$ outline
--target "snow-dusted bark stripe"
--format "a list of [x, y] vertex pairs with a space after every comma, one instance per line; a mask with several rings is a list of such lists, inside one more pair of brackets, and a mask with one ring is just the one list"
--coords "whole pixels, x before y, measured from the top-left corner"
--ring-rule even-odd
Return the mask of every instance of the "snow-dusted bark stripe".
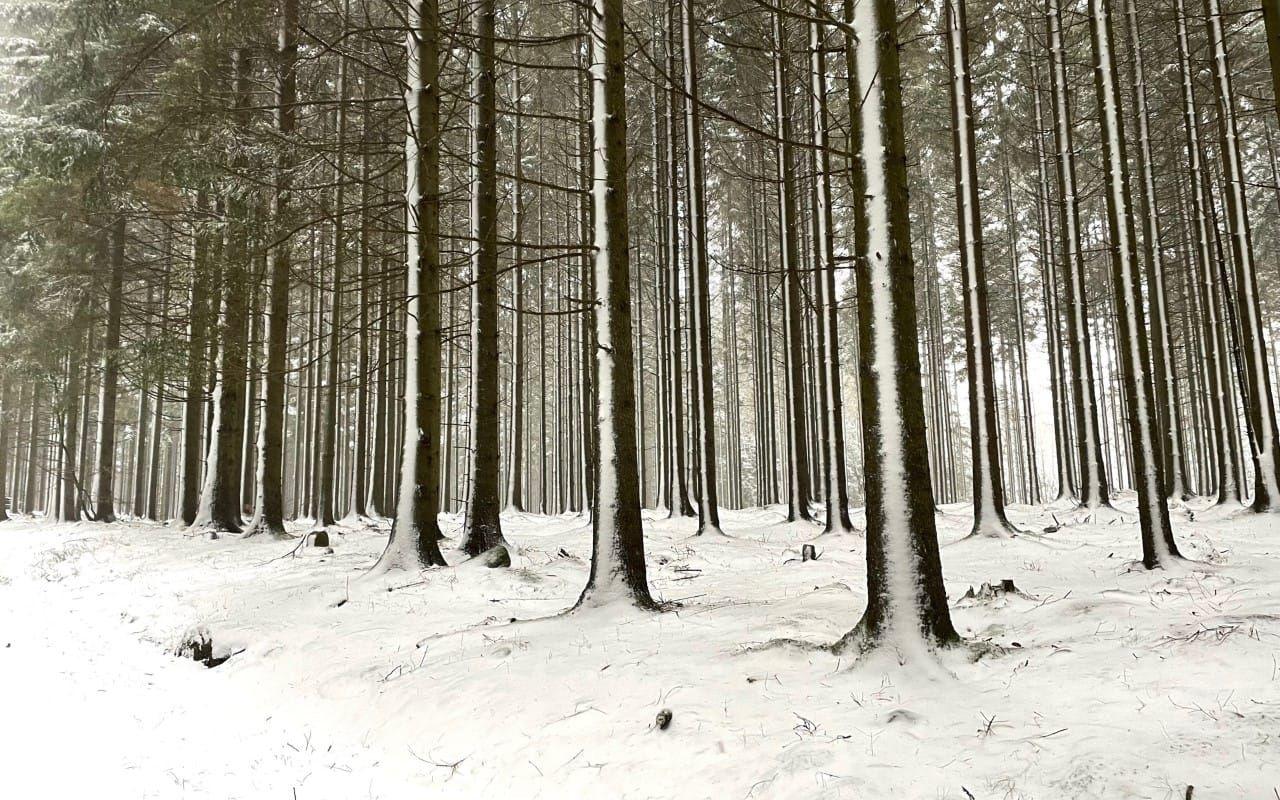
[[634, 378], [632, 359], [631, 288], [628, 246], [626, 137], [622, 0], [594, 0], [591, 18], [592, 56], [590, 68], [593, 146], [592, 199], [595, 216], [593, 265], [595, 352], [597, 389], [593, 419], [598, 427], [592, 562], [588, 582], [579, 600], [579, 606], [597, 606], [617, 601], [651, 608], [644, 556], [634, 424]]
[[1068, 343], [1071, 365], [1073, 405], [1080, 484], [1081, 502], [1091, 508], [1109, 502], [1109, 491], [1102, 459], [1097, 413], [1097, 400], [1093, 380], [1094, 370], [1080, 242], [1080, 200], [1077, 189], [1071, 114], [1062, 27], [1060, 0], [1047, 0], [1047, 23], [1051, 65], [1057, 171], [1062, 200], [1059, 215], [1062, 244], [1060, 252], [1066, 289]]
[[815, 219], [815, 248], [818, 290], [818, 322], [822, 335], [821, 367], [824, 378], [827, 437], [825, 443], [826, 531], [852, 531], [848, 510], [844, 438], [844, 422], [841, 390], [842, 384], [839, 357], [839, 335], [836, 317], [835, 263], [831, 181], [831, 162], [829, 150], [825, 40], [823, 26], [817, 22], [809, 22], [810, 68], [812, 99], [812, 122], [817, 170], [815, 177], [816, 200]]
[[1217, 493], [1219, 502], [1224, 502], [1237, 491], [1229, 464], [1228, 437], [1234, 414], [1228, 407], [1229, 389], [1223, 379], [1226, 354], [1220, 344], [1221, 331], [1217, 283], [1212, 277], [1211, 235], [1205, 205], [1206, 191], [1196, 106], [1194, 77], [1191, 64], [1185, 0], [1175, 0], [1178, 55], [1185, 141], [1187, 150], [1190, 204], [1194, 236], [1194, 263], [1203, 321], [1203, 339], [1206, 352], [1206, 371], [1209, 395], [1208, 404], [1213, 424], [1212, 438], [1217, 469]]
[[1117, 339], [1123, 393], [1127, 406], [1127, 425], [1143, 543], [1143, 562], [1149, 567], [1164, 565], [1175, 552], [1170, 531], [1157, 418], [1138, 271], [1137, 246], [1130, 186], [1113, 46], [1114, 37], [1109, 0], [1090, 0], [1089, 6], [1095, 65], [1095, 80], [1101, 132], [1110, 241], [1113, 287], [1115, 296]]
[[1167, 490], [1171, 497], [1180, 498], [1184, 493], [1183, 443], [1176, 405], [1176, 390], [1165, 284], [1163, 257], [1160, 236], [1158, 197], [1155, 188], [1143, 50], [1135, 0], [1126, 0], [1126, 15], [1131, 51], [1130, 66], [1136, 106], [1135, 117], [1137, 125], [1138, 161], [1141, 182], [1143, 242], [1148, 289], [1148, 305], [1150, 309], [1151, 349], [1154, 381], [1156, 387], [1155, 400], [1158, 405]]
[[1226, 194], [1227, 226], [1233, 245], [1230, 249], [1233, 262], [1240, 334], [1247, 386], [1243, 387], [1247, 412], [1250, 418], [1254, 450], [1255, 484], [1254, 510], [1279, 511], [1280, 505], [1280, 434], [1277, 430], [1274, 399], [1266, 353], [1265, 330], [1261, 317], [1244, 175], [1230, 68], [1221, 15], [1220, 0], [1204, 0], [1218, 110], [1218, 119]]
[[696, 23], [693, 15], [692, 0], [681, 0], [681, 10], [683, 53], [683, 74], [685, 94], [686, 165], [689, 230], [690, 282], [693, 288], [690, 304], [693, 346], [694, 412], [697, 416], [699, 489], [699, 533], [719, 533], [718, 495], [715, 438], [715, 422], [711, 354], [710, 284], [707, 250], [707, 229], [703, 146], [698, 91]]
[[913, 657], [932, 645], [956, 638], [945, 599], [937, 542], [927, 454], [919, 447], [926, 435], [915, 328], [914, 267], [912, 259], [895, 13], [893, 0], [864, 0], [853, 5], [851, 16], [856, 45], [852, 88], [863, 100], [857, 117], [861, 135], [859, 163], [865, 188], [857, 209], [860, 245], [858, 268], [859, 331], [867, 507], [868, 608], [859, 627], [845, 641], [897, 649], [901, 657]]
[[964, 0], [947, 0], [945, 10], [948, 62], [951, 69], [951, 94], [957, 213], [960, 247], [960, 266], [966, 336], [966, 359], [970, 377], [969, 408], [973, 482], [974, 532], [999, 535], [1008, 527], [1005, 518], [998, 429], [996, 423], [993, 358], [989, 325], [972, 99], [972, 86], [968, 62]]

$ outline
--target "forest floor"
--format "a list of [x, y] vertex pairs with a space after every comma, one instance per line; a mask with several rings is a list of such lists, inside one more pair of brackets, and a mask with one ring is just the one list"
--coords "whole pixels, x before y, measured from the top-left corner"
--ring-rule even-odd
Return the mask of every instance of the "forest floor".
[[[229, 798], [758, 798], [1280, 798], [1280, 518], [1219, 511], [1175, 511], [1176, 538], [1195, 564], [1153, 572], [1133, 568], [1140, 544], [1133, 516], [1013, 508], [1014, 522], [1036, 534], [1009, 540], [967, 539], [968, 509], [948, 506], [939, 513], [947, 586], [957, 627], [971, 642], [999, 644], [945, 652], [934, 665], [842, 659], [819, 647], [760, 646], [779, 637], [829, 645], [857, 622], [864, 604], [864, 547], [857, 534], [815, 540], [821, 558], [802, 564], [798, 548], [820, 532], [814, 525], [785, 523], [776, 508], [723, 513], [728, 538], [690, 539], [693, 522], [646, 518], [649, 575], [656, 595], [682, 607], [659, 615], [612, 610], [555, 617], [574, 602], [586, 578], [590, 553], [589, 523], [579, 516], [506, 515], [504, 529], [517, 550], [511, 570], [472, 566], [378, 579], [361, 578], [383, 548], [386, 526], [344, 525], [329, 553], [280, 541], [202, 538], [152, 523], [58, 524], [16, 520], [0, 527], [0, 793], [8, 797]], [[206, 625], [226, 662], [213, 670], [166, 652], [193, 625]], [[1011, 578], [1024, 594], [963, 599], [968, 588]], [[653, 724], [662, 708], [674, 715], [666, 731]]]

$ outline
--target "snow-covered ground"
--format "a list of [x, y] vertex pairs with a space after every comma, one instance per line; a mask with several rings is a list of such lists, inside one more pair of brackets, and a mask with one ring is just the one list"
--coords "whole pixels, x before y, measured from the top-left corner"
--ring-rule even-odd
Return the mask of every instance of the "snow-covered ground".
[[[1132, 517], [1070, 520], [1059, 531], [1012, 540], [960, 539], [970, 526], [965, 507], [942, 510], [943, 562], [956, 625], [971, 642], [999, 644], [943, 653], [935, 666], [881, 659], [861, 664], [781, 639], [829, 645], [857, 622], [864, 603], [864, 543], [856, 536], [817, 539], [820, 559], [802, 564], [798, 546], [819, 533], [813, 526], [785, 524], [776, 509], [722, 513], [728, 538], [690, 539], [693, 522], [646, 519], [650, 578], [656, 595], [682, 605], [662, 615], [611, 610], [555, 617], [574, 602], [587, 574], [590, 525], [581, 517], [504, 516], [505, 530], [519, 550], [509, 571], [470, 567], [362, 580], [383, 546], [384, 530], [354, 524], [335, 537], [333, 553], [266, 540], [206, 539], [152, 524], [67, 525], [17, 520], [0, 528], [0, 796], [64, 798], [634, 798], [1186, 798], [1278, 798], [1280, 788], [1280, 518], [1177, 510], [1175, 535], [1194, 563], [1173, 572], [1132, 569], [1139, 537]], [[214, 670], [167, 654], [167, 649], [195, 624], [208, 627], [220, 652], [238, 652]], [[970, 586], [1011, 578], [1027, 596], [961, 599]], [[1014, 508], [1011, 517], [1036, 532], [1055, 524], [1046, 510]], [[663, 708], [674, 715], [666, 731], [653, 724]]]

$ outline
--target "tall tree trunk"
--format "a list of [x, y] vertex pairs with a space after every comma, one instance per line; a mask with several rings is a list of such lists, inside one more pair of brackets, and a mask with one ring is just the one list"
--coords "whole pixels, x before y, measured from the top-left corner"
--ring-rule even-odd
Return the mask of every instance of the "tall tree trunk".
[[471, 367], [471, 412], [469, 422], [471, 438], [471, 459], [467, 511], [459, 549], [473, 557], [504, 542], [500, 520], [499, 369], [497, 287], [497, 192], [496, 169], [497, 147], [495, 61], [495, 0], [475, 0], [472, 10], [471, 111], [472, 195], [471, 199], [472, 273]]
[[[213, 395], [213, 419], [207, 457], [206, 473], [194, 526], [208, 529], [214, 538], [221, 532], [239, 532], [242, 526], [240, 488], [247, 351], [246, 335], [249, 300], [249, 260], [247, 230], [248, 209], [245, 200], [230, 192], [226, 202], [228, 228], [222, 261], [221, 292], [216, 379]], [[232, 56], [234, 110], [238, 127], [247, 128], [249, 81], [248, 51], [236, 48]]]
[[1203, 184], [1204, 176], [1197, 109], [1194, 91], [1194, 74], [1191, 62], [1185, 0], [1176, 0], [1176, 18], [1184, 133], [1188, 163], [1187, 173], [1190, 183], [1189, 193], [1192, 228], [1193, 265], [1201, 308], [1202, 334], [1206, 357], [1205, 369], [1209, 396], [1207, 402], [1213, 424], [1211, 438], [1217, 469], [1216, 493], [1218, 503], [1226, 502], [1230, 492], [1227, 485], [1230, 475], [1228, 441], [1229, 434], [1226, 400], [1230, 390], [1221, 380], [1224, 355], [1219, 345], [1221, 332], [1212, 263], [1211, 238], [1205, 205], [1206, 190]]
[[[0, 521], [6, 521], [10, 518], [8, 512], [11, 498], [16, 501], [17, 490], [10, 491], [8, 466], [11, 442], [11, 430], [20, 425], [21, 413], [21, 403], [15, 405], [15, 399], [12, 382], [0, 376]], [[12, 440], [12, 444], [18, 445], [16, 435]]]
[[[390, 301], [389, 263], [384, 257], [378, 281], [377, 331], [375, 361], [375, 374], [376, 390], [373, 418], [370, 489], [370, 509], [373, 514], [382, 517], [388, 516], [388, 501], [385, 487], [387, 476], [389, 397], [392, 393], [390, 379], [390, 333], [389, 318], [394, 307]], [[386, 242], [387, 250], [390, 250], [391, 242]]]
[[1014, 290], [1014, 311], [1017, 322], [1015, 336], [1017, 355], [1018, 404], [1021, 408], [1017, 421], [1020, 427], [1025, 448], [1025, 481], [1027, 492], [1026, 502], [1039, 504], [1041, 500], [1038, 454], [1035, 437], [1028, 367], [1023, 287], [1019, 253], [1020, 239], [1018, 231], [1017, 215], [1014, 204], [1011, 172], [1009, 166], [1009, 153], [1004, 153], [1002, 159], [1002, 178], [1005, 206], [1009, 264]]
[[996, 397], [986, 271], [984, 257], [972, 94], [964, 0], [947, 0], [945, 14], [951, 82], [954, 162], [962, 294], [966, 333], [966, 363], [970, 378], [969, 407], [974, 519], [971, 536], [1008, 536], [1014, 532], [1006, 517], [1004, 491], [996, 413]]
[[1133, 86], [1138, 143], [1137, 166], [1139, 170], [1144, 263], [1147, 286], [1147, 300], [1150, 311], [1152, 374], [1164, 460], [1163, 466], [1170, 498], [1181, 499], [1186, 493], [1182, 435], [1177, 419], [1175, 381], [1162, 248], [1160, 243], [1159, 210], [1154, 179], [1150, 126], [1141, 38], [1136, 0], [1125, 0], [1128, 36], [1131, 54], [1130, 63], [1130, 81]]
[[592, 607], [617, 602], [648, 608], [656, 607], [647, 587], [635, 445], [627, 206], [627, 166], [624, 71], [623, 0], [593, 0], [591, 19], [591, 52], [592, 120], [594, 163], [592, 192], [595, 212], [595, 232], [593, 317], [595, 322], [596, 400], [595, 413], [598, 478], [595, 482], [592, 561], [588, 581], [575, 608]]
[[846, 0], [845, 11], [853, 30], [850, 43], [850, 93], [861, 100], [855, 132], [860, 144], [857, 158], [866, 192], [854, 195], [857, 241], [864, 245], [856, 259], [860, 373], [867, 524], [867, 608], [859, 624], [839, 642], [836, 649], [897, 649], [898, 659], [922, 657], [924, 650], [958, 640], [949, 613], [941, 568], [927, 453], [919, 445], [926, 437], [916, 332], [918, 325], [916, 311], [895, 0]]
[[408, 51], [406, 102], [409, 123], [406, 141], [406, 251], [408, 312], [405, 319], [403, 404], [405, 422], [396, 513], [387, 545], [374, 571], [447, 566], [437, 543], [439, 538], [441, 429], [441, 349], [443, 338], [440, 307], [441, 269], [439, 246], [440, 218], [440, 90], [439, 86], [441, 30], [437, 0], [410, 0], [406, 46]]
[[[335, 524], [340, 515], [337, 481], [338, 440], [339, 436], [338, 405], [339, 366], [342, 340], [343, 292], [347, 255], [347, 234], [345, 225], [347, 177], [346, 173], [348, 101], [348, 63], [345, 55], [339, 55], [337, 69], [337, 92], [335, 118], [336, 140], [336, 156], [333, 221], [332, 293], [329, 330], [324, 371], [322, 446], [318, 477], [319, 525], [326, 528]], [[344, 10], [349, 8], [349, 0], [344, 0]]]
[[1226, 192], [1226, 229], [1230, 237], [1236, 307], [1239, 315], [1239, 333], [1244, 382], [1242, 399], [1250, 425], [1255, 480], [1252, 507], [1255, 512], [1280, 511], [1280, 432], [1277, 428], [1275, 403], [1264, 336], [1265, 325], [1259, 304], [1258, 287], [1246, 193], [1247, 186], [1236, 116], [1234, 92], [1221, 15], [1220, 0], [1205, 0], [1204, 4], [1212, 59], [1223, 175]]
[[372, 103], [370, 96], [371, 72], [367, 70], [361, 84], [360, 109], [360, 164], [358, 290], [356, 382], [353, 413], [355, 417], [353, 433], [354, 445], [351, 469], [350, 502], [353, 515], [359, 519], [368, 518], [369, 484], [369, 439], [371, 355], [370, 337], [371, 253], [371, 189], [373, 185], [370, 170], [372, 135], [371, 127]]
[[1277, 116], [1280, 120], [1280, 0], [1261, 0], [1265, 35], [1268, 49], [1272, 80], [1273, 92], [1272, 98], [1275, 104]]
[[1143, 563], [1148, 569], [1165, 566], [1180, 555], [1172, 535], [1166, 499], [1168, 495], [1161, 446], [1161, 429], [1144, 317], [1133, 206], [1114, 47], [1115, 42], [1110, 0], [1090, 0], [1089, 6], [1095, 70], [1095, 81], [1103, 151], [1110, 254], [1115, 307], [1120, 377], [1127, 409], [1127, 423], [1142, 539]]
[[1044, 134], [1046, 130], [1040, 93], [1039, 71], [1033, 67], [1033, 101], [1036, 124], [1035, 145], [1037, 164], [1039, 257], [1042, 266], [1043, 302], [1045, 313], [1046, 342], [1049, 356], [1055, 439], [1055, 456], [1058, 488], [1054, 502], [1070, 501], [1074, 503], [1075, 493], [1071, 464], [1069, 399], [1066, 384], [1066, 371], [1062, 349], [1058, 286], [1058, 256], [1054, 243], [1046, 149]]
[[298, 0], [281, 0], [276, 59], [276, 128], [285, 145], [278, 150], [271, 214], [275, 240], [270, 251], [270, 282], [266, 315], [264, 397], [258, 441], [256, 472], [257, 488], [254, 515], [245, 535], [267, 534], [276, 538], [284, 537], [283, 477], [286, 376], [289, 368], [287, 363], [291, 256], [291, 240], [289, 234], [292, 224], [289, 206], [292, 181], [292, 138], [295, 127], [297, 96]]
[[521, 486], [525, 476], [524, 446], [525, 400], [524, 296], [523, 242], [525, 215], [523, 162], [524, 158], [523, 117], [522, 111], [524, 87], [521, 81], [519, 68], [515, 67], [513, 104], [515, 108], [513, 163], [513, 238], [515, 242], [513, 288], [512, 349], [510, 441], [505, 505], [509, 510], [524, 512], [524, 493]]
[[782, 272], [784, 277], [785, 357], [786, 365], [788, 444], [788, 521], [812, 520], [807, 420], [805, 402], [803, 359], [804, 342], [801, 299], [800, 250], [797, 238], [798, 218], [791, 125], [791, 91], [787, 71], [787, 20], [785, 7], [780, 7], [773, 15], [774, 52], [773, 56], [774, 98], [777, 145], [777, 173], [780, 202]]
[[686, 463], [685, 413], [681, 335], [680, 264], [680, 232], [682, 228], [679, 204], [679, 171], [676, 155], [679, 149], [678, 124], [679, 95], [674, 79], [678, 65], [677, 26], [677, 4], [671, 3], [668, 10], [667, 39], [667, 73], [671, 78], [671, 88], [668, 93], [667, 136], [667, 214], [669, 225], [667, 261], [668, 277], [667, 281], [669, 326], [668, 333], [669, 372], [671, 377], [669, 397], [669, 415], [673, 428], [671, 435], [671, 480], [674, 485], [669, 511], [670, 517], [687, 517], [695, 515], [689, 499]]
[[1053, 117], [1057, 150], [1056, 165], [1061, 201], [1059, 212], [1060, 245], [1067, 311], [1067, 349], [1069, 355], [1080, 495], [1080, 503], [1091, 510], [1109, 504], [1109, 488], [1101, 451], [1101, 440], [1097, 417], [1098, 404], [1093, 383], [1094, 365], [1090, 337], [1080, 233], [1080, 201], [1077, 188], [1072, 122], [1060, 0], [1047, 0], [1047, 26], [1052, 68]]
[[[821, 333], [822, 347], [820, 368], [826, 393], [822, 406], [825, 410], [824, 467], [825, 532], [852, 532], [854, 528], [849, 516], [839, 338], [836, 312], [835, 253], [827, 88], [826, 38], [824, 28], [816, 22], [810, 22], [810, 67], [813, 104], [812, 128], [817, 171], [814, 177], [816, 186], [815, 234], [818, 329]], [[726, 365], [734, 369], [736, 390], [736, 352], [727, 356]], [[730, 311], [731, 322], [736, 323], [736, 307]]]
[[[78, 300], [71, 322], [72, 343], [67, 356], [68, 361], [67, 376], [62, 404], [63, 419], [59, 449], [61, 460], [58, 503], [59, 519], [68, 523], [81, 520], [79, 475], [77, 474], [81, 416], [82, 377], [85, 348], [83, 341], [87, 325], [88, 305], [87, 295]], [[99, 264], [105, 259], [106, 242], [101, 240], [105, 238], [101, 233], [94, 251]]]
[[714, 406], [711, 354], [710, 284], [707, 248], [707, 220], [706, 185], [698, 88], [696, 24], [693, 11], [693, 0], [680, 0], [682, 23], [687, 193], [689, 224], [690, 283], [693, 289], [690, 299], [690, 321], [692, 340], [694, 402], [692, 407], [696, 422], [699, 478], [698, 507], [699, 524], [697, 534], [722, 534], [719, 521]]
[[[138, 409], [136, 420], [134, 446], [132, 456], [132, 487], [126, 487], [126, 496], [131, 495], [132, 501], [130, 507], [132, 515], [140, 519], [146, 511], [146, 501], [145, 494], [148, 456], [150, 452], [148, 437], [148, 430], [150, 411], [150, 397], [147, 376], [145, 372], [139, 376], [137, 401]], [[151, 322], [149, 317], [143, 326], [143, 339], [150, 339], [152, 332]], [[147, 309], [151, 308], [154, 301], [154, 288], [149, 285], [147, 293]]]
[[124, 263], [127, 229], [124, 214], [117, 214], [112, 222], [107, 293], [107, 314], [102, 352], [97, 433], [97, 460], [94, 519], [99, 522], [108, 523], [116, 521], [114, 505], [115, 440], [115, 425], [119, 369]]
[[[188, 300], [188, 343], [186, 357], [186, 382], [183, 406], [182, 442], [182, 474], [180, 504], [180, 519], [184, 525], [190, 525], [195, 521], [199, 508], [204, 446], [205, 365], [208, 295], [208, 239], [199, 226], [193, 226], [192, 235], [191, 278]], [[197, 214], [205, 213], [208, 205], [205, 191], [199, 190], [196, 196], [195, 209]]]
[[[156, 395], [150, 425], [150, 452], [146, 462], [148, 466], [145, 481], [145, 509], [142, 513], [150, 520], [161, 520], [164, 509], [159, 497], [160, 482], [162, 478], [160, 466], [162, 436], [163, 432], [167, 373], [163, 363], [155, 377]], [[168, 312], [173, 264], [172, 231], [165, 233], [165, 270], [161, 290], [160, 329], [167, 337], [169, 333]], [[141, 416], [138, 430], [142, 430]]]
[[23, 512], [29, 516], [36, 510], [39, 486], [43, 472], [40, 467], [40, 449], [44, 439], [41, 427], [41, 414], [44, 386], [43, 381], [35, 378], [31, 394], [31, 409], [29, 421], [26, 461], [26, 474], [24, 480]]

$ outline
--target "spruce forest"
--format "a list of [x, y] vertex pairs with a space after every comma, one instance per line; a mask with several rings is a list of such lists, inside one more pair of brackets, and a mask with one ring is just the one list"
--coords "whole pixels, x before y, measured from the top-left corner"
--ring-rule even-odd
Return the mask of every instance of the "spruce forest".
[[0, 796], [58, 798], [955, 798], [1280, 798], [1280, 0], [183, 0], [0, 0], [0, 709]]

